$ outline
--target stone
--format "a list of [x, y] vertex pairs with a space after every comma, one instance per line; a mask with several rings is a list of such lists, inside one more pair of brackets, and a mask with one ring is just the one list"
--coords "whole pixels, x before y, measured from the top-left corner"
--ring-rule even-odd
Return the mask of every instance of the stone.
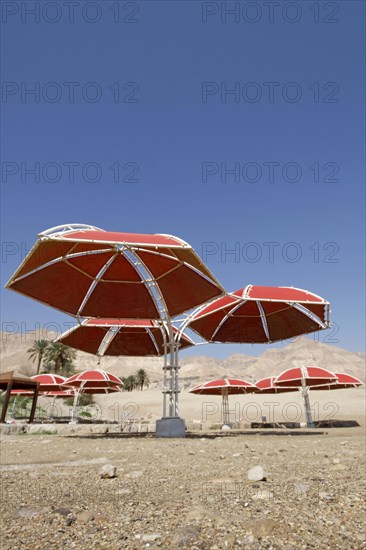
[[20, 517], [27, 518], [32, 517], [38, 515], [40, 511], [29, 507], [24, 507], [26, 506], [19, 508], [17, 511], [17, 515]]
[[56, 513], [61, 515], [66, 516], [70, 514], [71, 514], [71, 510], [68, 508], [64, 507], [60, 507], [56, 509], [54, 509], [52, 513]]
[[111, 464], [106, 464], [101, 468], [100, 473], [100, 475], [102, 479], [109, 479], [117, 477], [117, 472], [116, 467]]
[[82, 523], [88, 523], [94, 520], [95, 516], [94, 512], [93, 512], [86, 510], [77, 515], [76, 517], [77, 521], [78, 521]]
[[250, 481], [255, 481], [253, 482], [260, 481], [265, 481], [267, 476], [266, 472], [265, 472], [263, 466], [262, 468], [261, 464], [250, 469], [247, 474], [247, 479]]

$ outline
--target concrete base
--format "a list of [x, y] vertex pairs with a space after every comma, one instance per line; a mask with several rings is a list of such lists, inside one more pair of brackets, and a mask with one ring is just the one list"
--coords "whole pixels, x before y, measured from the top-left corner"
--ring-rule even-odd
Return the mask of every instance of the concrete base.
[[181, 438], [186, 436], [185, 428], [185, 423], [183, 419], [179, 417], [165, 417], [167, 418], [162, 418], [156, 421], [156, 429], [155, 436], [163, 438]]

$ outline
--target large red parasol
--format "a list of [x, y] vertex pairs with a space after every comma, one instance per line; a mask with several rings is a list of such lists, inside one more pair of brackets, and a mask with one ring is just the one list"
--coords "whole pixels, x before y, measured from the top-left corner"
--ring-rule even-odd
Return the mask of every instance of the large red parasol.
[[188, 326], [210, 342], [233, 343], [270, 343], [321, 330], [329, 326], [329, 303], [321, 297], [303, 290], [291, 287], [268, 287], [248, 285], [244, 288], [212, 301], [209, 305], [199, 308], [188, 320]]
[[8, 288], [77, 317], [134, 318], [160, 319], [162, 306], [170, 317], [191, 309], [222, 293], [223, 289], [189, 244], [175, 236], [110, 232], [89, 225], [73, 224], [53, 228], [40, 233], [35, 245], [7, 284]]
[[[75, 348], [82, 351], [102, 356], [161, 356], [165, 354], [168, 335], [164, 326], [160, 322], [153, 320], [109, 319], [88, 319], [77, 325], [59, 337], [58, 341], [65, 345]], [[180, 349], [194, 345], [194, 343], [189, 337], [184, 334], [180, 341]], [[174, 335], [179, 331], [173, 327]]]
[[235, 394], [257, 393], [259, 391], [256, 386], [245, 380], [228, 378], [214, 380], [197, 386], [189, 390], [190, 393], [208, 395], [222, 395], [222, 418], [224, 425], [228, 425], [230, 420], [230, 416], [228, 402], [228, 395]]
[[222, 294], [224, 290], [190, 245], [177, 237], [163, 234], [143, 234], [110, 232], [89, 225], [70, 224], [49, 229], [39, 234], [37, 242], [7, 284], [7, 288], [13, 290], [79, 318], [105, 318], [148, 319], [160, 320], [165, 324], [168, 334], [169, 364], [164, 364], [164, 381], [169, 374], [169, 386], [164, 382], [164, 418], [166, 417], [165, 406], [166, 395], [169, 395], [169, 417], [178, 418], [179, 431], [184, 432], [184, 423], [178, 416], [178, 346], [173, 333], [172, 317], [198, 306]]
[[274, 381], [274, 386], [298, 388], [301, 392], [304, 400], [306, 423], [308, 428], [314, 428], [314, 423], [312, 417], [309, 395], [309, 390], [314, 386], [328, 385], [336, 382], [337, 376], [326, 369], [314, 366], [309, 366], [307, 367], [301, 366], [288, 369], [276, 377]]

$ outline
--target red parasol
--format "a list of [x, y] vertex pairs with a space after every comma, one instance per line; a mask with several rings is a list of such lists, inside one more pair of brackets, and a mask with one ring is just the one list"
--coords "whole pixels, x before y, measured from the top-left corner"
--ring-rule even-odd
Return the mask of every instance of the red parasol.
[[166, 310], [165, 314], [171, 317], [197, 306], [223, 293], [223, 289], [189, 244], [175, 236], [109, 232], [89, 225], [73, 224], [52, 228], [41, 233], [35, 245], [7, 284], [8, 288], [75, 316], [86, 317], [161, 319], [161, 307]]
[[[52, 228], [41, 233], [35, 245], [6, 285], [10, 289], [77, 317], [102, 318], [150, 319], [161, 320], [167, 328], [170, 360], [164, 366], [164, 381], [168, 372], [170, 380], [169, 387], [164, 383], [164, 419], [165, 415], [165, 397], [169, 394], [169, 417], [178, 417], [178, 349], [170, 318], [200, 305], [222, 294], [224, 290], [190, 245], [177, 237], [163, 234], [144, 234], [109, 232], [89, 225], [70, 224]], [[185, 423], [180, 418], [177, 423], [181, 431]]]
[[[164, 327], [160, 322], [152, 320], [109, 319], [88, 319], [66, 332], [58, 338], [58, 341], [65, 345], [90, 353], [100, 356], [160, 356], [166, 353], [166, 344], [168, 336]], [[180, 349], [194, 345], [194, 343], [189, 337], [184, 334], [180, 341]], [[177, 329], [173, 328], [174, 335], [178, 333]]]
[[228, 378], [214, 380], [197, 386], [189, 390], [190, 393], [208, 395], [222, 395], [222, 417], [224, 425], [229, 425], [229, 416], [228, 395], [235, 394], [258, 393], [256, 386], [244, 380]]
[[210, 342], [233, 343], [270, 343], [321, 330], [329, 326], [329, 303], [321, 297], [303, 290], [291, 287], [268, 287], [248, 285], [244, 288], [212, 301], [209, 305], [199, 308], [187, 321], [188, 326]]
[[83, 371], [74, 375], [68, 379], [63, 384], [64, 388], [71, 388], [75, 391], [74, 399], [74, 403], [72, 411], [72, 417], [71, 422], [76, 422], [76, 411], [80, 395], [83, 394], [92, 394], [109, 393], [121, 391], [123, 384], [121, 380], [116, 376], [103, 370], [98, 369], [96, 370], [89, 370]]
[[274, 386], [298, 388], [301, 392], [304, 400], [306, 421], [308, 428], [314, 428], [314, 423], [312, 417], [309, 396], [309, 391], [312, 386], [328, 385], [336, 382], [337, 378], [335, 374], [323, 368], [313, 366], [305, 367], [301, 366], [292, 368], [285, 371], [275, 378], [274, 382]]

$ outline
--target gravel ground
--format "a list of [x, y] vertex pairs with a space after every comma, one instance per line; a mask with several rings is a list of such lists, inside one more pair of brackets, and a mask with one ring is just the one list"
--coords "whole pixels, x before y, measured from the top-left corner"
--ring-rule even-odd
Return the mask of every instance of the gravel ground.
[[[157, 439], [152, 436], [134, 438], [37, 435], [5, 436], [2, 441], [1, 464], [1, 549], [115, 549], [166, 548], [213, 549], [247, 547], [253, 549], [366, 549], [365, 522], [365, 471], [364, 432], [362, 428], [332, 429], [322, 435], [247, 435], [187, 438], [183, 440]], [[259, 464], [264, 468], [266, 480], [248, 481], [248, 471]], [[101, 479], [101, 469], [107, 463], [117, 468], [117, 478]]]

